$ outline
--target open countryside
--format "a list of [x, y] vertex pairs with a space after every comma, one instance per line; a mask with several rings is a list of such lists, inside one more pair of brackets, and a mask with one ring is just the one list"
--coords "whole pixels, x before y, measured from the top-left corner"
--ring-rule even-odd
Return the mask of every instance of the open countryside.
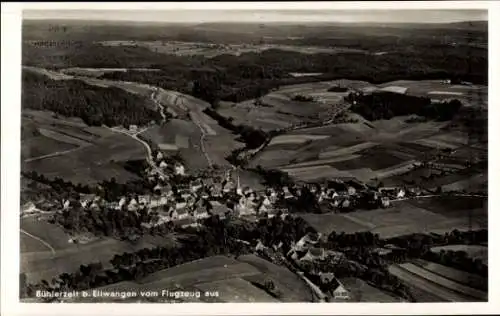
[[[395, 24], [390, 29], [382, 25], [270, 23], [204, 23], [193, 25], [120, 21], [109, 25], [90, 20], [23, 20], [20, 240], [20, 299], [25, 302], [314, 302], [483, 302], [488, 300], [488, 79], [487, 21], [429, 24]], [[63, 298], [54, 294], [72, 290], [96, 293], [94, 297]], [[127, 298], [126, 291], [149, 293]]]

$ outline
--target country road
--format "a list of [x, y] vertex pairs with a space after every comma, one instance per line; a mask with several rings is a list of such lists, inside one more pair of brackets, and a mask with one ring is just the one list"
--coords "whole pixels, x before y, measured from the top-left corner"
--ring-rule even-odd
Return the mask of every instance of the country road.
[[30, 158], [24, 159], [24, 162], [30, 162], [44, 159], [54, 157], [71, 153], [89, 146], [90, 145], [82, 145], [82, 146], [64, 151], [59, 151], [48, 154], [41, 156], [34, 157]]
[[25, 231], [21, 228], [20, 231], [22, 233], [40, 242], [51, 250], [53, 256], [55, 256], [55, 249], [48, 243], [40, 238], [29, 233]]
[[146, 142], [140, 139], [137, 135], [145, 131], [147, 129], [144, 129], [138, 132], [134, 133], [133, 134], [127, 131], [116, 128], [112, 128], [105, 126], [108, 129], [114, 132], [120, 133], [124, 135], [128, 136], [139, 142], [145, 147], [147, 152], [147, 156], [146, 159], [149, 165], [159, 174], [167, 179], [170, 177], [161, 170], [155, 163], [150, 145]]

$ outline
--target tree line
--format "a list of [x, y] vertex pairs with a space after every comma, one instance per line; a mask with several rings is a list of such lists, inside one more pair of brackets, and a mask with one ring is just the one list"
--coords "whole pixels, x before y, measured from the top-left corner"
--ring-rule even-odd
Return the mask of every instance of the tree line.
[[162, 118], [159, 112], [152, 110], [148, 107], [149, 99], [129, 93], [119, 88], [113, 87], [104, 88], [87, 84], [79, 80], [53, 80], [43, 75], [23, 70], [22, 77], [22, 107], [27, 109], [46, 110], [69, 117], [80, 117], [87, 125], [99, 126], [103, 125], [112, 126], [121, 125], [127, 127], [132, 124], [139, 125], [145, 125], [153, 121], [160, 122]]
[[357, 95], [351, 92], [346, 98], [347, 101], [352, 103], [351, 110], [361, 115], [367, 119], [373, 121], [373, 120], [390, 119], [395, 116], [412, 115], [412, 114], [424, 117], [428, 119], [443, 121], [451, 120], [458, 112], [462, 106], [461, 102], [457, 100], [446, 101], [439, 103], [433, 103], [430, 98], [413, 96], [403, 94], [388, 92], [375, 92], [371, 94]]

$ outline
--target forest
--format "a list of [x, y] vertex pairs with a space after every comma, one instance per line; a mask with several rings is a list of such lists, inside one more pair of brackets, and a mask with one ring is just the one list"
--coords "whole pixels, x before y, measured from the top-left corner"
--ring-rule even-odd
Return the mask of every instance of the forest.
[[161, 122], [162, 117], [159, 112], [150, 109], [147, 104], [151, 100], [127, 92], [121, 89], [113, 87], [104, 88], [90, 85], [78, 80], [53, 80], [43, 75], [22, 71], [22, 105], [23, 109], [45, 110], [69, 117], [80, 117], [87, 125], [99, 126], [103, 125], [112, 126], [121, 125], [127, 127], [132, 124], [139, 125], [145, 125], [153, 121]]
[[461, 102], [457, 100], [446, 101], [439, 103], [432, 103], [430, 98], [423, 97], [419, 97], [389, 92], [375, 92], [371, 94], [357, 96], [351, 92], [346, 98], [347, 101], [353, 103], [351, 110], [361, 115], [365, 118], [372, 121], [374, 120], [389, 119], [395, 116], [416, 115], [432, 120], [445, 121], [451, 120], [459, 111], [462, 106]]
[[[23, 51], [23, 64], [47, 68], [87, 67], [92, 68], [159, 68], [160, 72], [146, 72], [134, 71], [107, 73], [101, 77], [107, 79], [142, 82], [195, 95], [211, 103], [215, 100], [225, 100], [235, 102], [257, 98], [283, 85], [321, 80], [347, 79], [368, 81], [375, 84], [397, 80], [451, 79], [455, 81], [467, 81], [478, 84], [488, 84], [488, 65], [487, 50], [465, 46], [453, 46], [437, 42], [431, 38], [420, 39], [411, 45], [405, 45], [396, 37], [372, 36], [368, 42], [369, 50], [388, 52], [380, 55], [360, 52], [348, 52], [308, 54], [274, 48], [258, 52], [247, 52], [237, 56], [228, 54], [224, 54], [209, 58], [202, 56], [180, 56], [158, 53], [139, 46], [110, 47], [84, 40], [69, 43], [53, 39], [51, 47], [39, 47], [25, 43]], [[324, 74], [313, 78], [294, 78], [289, 74], [293, 72], [315, 72]], [[354, 45], [367, 36], [352, 35], [345, 39], [347, 45]], [[324, 36], [311, 37], [307, 39], [326, 43], [343, 40], [341, 38], [329, 39]]]

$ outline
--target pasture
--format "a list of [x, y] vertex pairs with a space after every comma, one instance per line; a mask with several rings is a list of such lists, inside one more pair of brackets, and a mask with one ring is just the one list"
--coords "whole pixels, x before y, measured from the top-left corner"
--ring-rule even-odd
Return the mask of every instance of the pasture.
[[115, 133], [109, 129], [102, 127], [88, 126], [80, 118], [69, 118], [56, 115], [50, 112], [25, 110], [22, 114], [22, 124], [27, 126], [31, 132], [24, 135], [22, 142], [22, 151], [21, 156], [24, 160], [21, 166], [24, 171], [34, 170], [50, 178], [59, 177], [78, 183], [95, 183], [113, 177], [123, 182], [137, 177], [124, 169], [119, 163], [131, 159], [144, 159], [146, 154], [144, 146], [127, 136]]
[[487, 293], [467, 286], [454, 281], [432, 272], [426, 269], [420, 267], [411, 263], [403, 263], [398, 266], [411, 274], [415, 277], [418, 277], [427, 281], [433, 282], [444, 288], [448, 289], [457, 293], [460, 295], [464, 296], [465, 300], [469, 300], [474, 299], [478, 301], [487, 301]]
[[[48, 222], [43, 220], [38, 220], [34, 217], [28, 217], [20, 219], [20, 229], [43, 240], [50, 245], [56, 250], [61, 250], [74, 248], [74, 244], [68, 243], [68, 240], [70, 237], [62, 228], [57, 225]], [[23, 241], [21, 241], [21, 252], [32, 252], [27, 249], [23, 251]], [[45, 246], [38, 249], [44, 251], [50, 250]]]
[[212, 292], [217, 291], [219, 295], [218, 299], [223, 302], [238, 303], [253, 303], [251, 302], [267, 303], [280, 302], [280, 301], [253, 285], [249, 282], [241, 278], [233, 278], [229, 279], [205, 283], [196, 286], [197, 288], [205, 292]]
[[338, 232], [353, 233], [362, 231], [366, 231], [370, 230], [371, 224], [364, 221], [359, 221], [355, 218], [351, 220], [351, 217], [345, 216], [341, 214], [328, 213], [322, 214], [315, 214], [307, 213], [298, 215], [302, 218], [317, 231], [324, 234], [329, 234], [334, 231]]
[[61, 177], [76, 183], [95, 183], [115, 177], [117, 181], [122, 182], [132, 179], [136, 179], [137, 177], [123, 168], [119, 163], [129, 160], [136, 160], [145, 159], [146, 155], [146, 150], [142, 144], [127, 136], [120, 134], [113, 134], [110, 136], [104, 137], [97, 140], [91, 145], [81, 147], [76, 150], [47, 158], [25, 162], [22, 168], [26, 171], [34, 170], [45, 175], [50, 178]]
[[[153, 290], [174, 289], [191, 290], [205, 292], [218, 292], [220, 296], [210, 301], [223, 302], [287, 302], [312, 301], [312, 295], [311, 291], [302, 280], [286, 268], [275, 265], [254, 255], [245, 255], [235, 259], [225, 256], [219, 255], [201, 259], [156, 272], [134, 282], [124, 282], [104, 287], [104, 289], [115, 290]], [[263, 285], [267, 280], [272, 280], [281, 295], [279, 299], [272, 296], [262, 289], [252, 283]], [[201, 301], [211, 300], [202, 296]], [[200, 301], [200, 299], [193, 299], [193, 301]]]
[[258, 283], [262, 285], [265, 280], [272, 280], [276, 287], [282, 294], [281, 301], [286, 302], [307, 302], [312, 300], [313, 294], [309, 288], [302, 279], [286, 268], [274, 264], [266, 260], [255, 255], [246, 255], [238, 257], [238, 261], [247, 263], [255, 267], [259, 270], [260, 274], [246, 277], [244, 277], [245, 280]]
[[487, 202], [487, 198], [460, 196], [443, 196], [431, 198], [411, 200], [410, 203], [418, 207], [424, 208], [434, 213], [439, 214], [447, 218], [466, 218], [470, 215], [472, 216], [472, 220], [477, 223], [486, 224], [488, 215]]
[[339, 280], [349, 292], [351, 302], [365, 302], [388, 303], [401, 302], [401, 299], [396, 298], [387, 294], [380, 290], [368, 284], [364, 281], [360, 279], [350, 277], [348, 278], [339, 278]]
[[[404, 117], [396, 117], [389, 120], [384, 120], [373, 122], [365, 122], [334, 124], [319, 127], [299, 129], [274, 138], [266, 148], [253, 159], [251, 165], [260, 165], [264, 167], [278, 168], [290, 174], [298, 179], [306, 181], [319, 180], [326, 177], [335, 178], [355, 177], [364, 182], [369, 182], [375, 179], [392, 178], [412, 170], [416, 164], [427, 155], [435, 153], [440, 141], [452, 144], [463, 141], [463, 135], [450, 133], [443, 140], [439, 138], [428, 140], [429, 137], [438, 136], [444, 123], [429, 122], [423, 123], [407, 123]], [[286, 151], [286, 155], [280, 156], [280, 151]], [[278, 159], [273, 161], [273, 156]]]
[[455, 269], [435, 263], [426, 261], [424, 260], [419, 259], [412, 261], [412, 263], [423, 269], [427, 270], [433, 273], [459, 283], [470, 287], [476, 289], [483, 291], [487, 291], [488, 287], [488, 280], [478, 275], [473, 274]]
[[[76, 244], [68, 243], [69, 236], [65, 235], [63, 240], [61, 235], [58, 240], [59, 244], [53, 242], [57, 239], [43, 238], [45, 236], [40, 234], [44, 240], [55, 247], [65, 243], [66, 248], [56, 248], [55, 255], [45, 249], [45, 251], [21, 253], [21, 272], [26, 273], [29, 282], [37, 282], [44, 279], [50, 282], [51, 279], [65, 272], [73, 272], [79, 269], [80, 265], [98, 262], [102, 263], [104, 268], [112, 268], [110, 261], [115, 254], [121, 254], [125, 252], [134, 252], [144, 248], [151, 248], [160, 245], [164, 246], [169, 244], [174, 245], [174, 241], [167, 236], [160, 239], [144, 237], [135, 243], [131, 243], [108, 238], [98, 240], [84, 244]], [[57, 227], [52, 229], [57, 232]]]
[[[432, 296], [436, 296], [441, 302], [465, 302], [478, 301], [464, 295], [458, 293], [448, 288], [442, 286], [428, 279], [412, 273], [399, 265], [395, 264], [388, 267], [389, 273], [395, 276], [399, 279], [406, 284]], [[424, 300], [427, 300], [424, 293]]]
[[442, 233], [449, 232], [454, 229], [467, 231], [470, 223], [472, 229], [479, 229], [487, 227], [487, 220], [484, 214], [481, 216], [478, 211], [471, 224], [467, 213], [455, 212], [434, 211], [438, 205], [431, 208], [415, 205], [413, 201], [428, 200], [432, 200], [432, 198], [426, 198], [417, 200], [395, 201], [390, 208], [365, 211], [359, 211], [341, 214], [330, 213], [320, 214], [316, 214], [308, 213], [299, 215], [319, 232], [328, 234], [333, 231], [340, 232], [351, 233], [363, 231], [369, 231], [379, 234], [381, 238], [388, 238], [415, 233], [431, 233], [429, 232]]

